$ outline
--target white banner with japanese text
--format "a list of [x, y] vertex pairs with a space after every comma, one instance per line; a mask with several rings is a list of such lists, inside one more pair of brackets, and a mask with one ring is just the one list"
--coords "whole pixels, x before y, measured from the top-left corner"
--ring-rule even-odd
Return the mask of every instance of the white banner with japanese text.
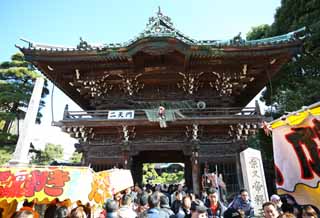
[[280, 120], [272, 124], [273, 146], [276, 175], [277, 190], [279, 194], [288, 194], [295, 198], [296, 202], [301, 205], [310, 204], [320, 208], [320, 143], [320, 106], [301, 112], [295, 113], [285, 119]]

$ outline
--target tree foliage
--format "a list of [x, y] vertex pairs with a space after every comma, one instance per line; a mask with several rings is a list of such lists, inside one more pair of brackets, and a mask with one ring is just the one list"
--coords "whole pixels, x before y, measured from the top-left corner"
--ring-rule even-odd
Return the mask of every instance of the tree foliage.
[[[23, 54], [17, 53], [12, 56], [10, 61], [2, 62], [0, 65], [0, 121], [4, 122], [2, 132], [7, 133], [9, 132], [9, 127], [12, 122], [15, 118], [19, 117], [24, 114], [20, 112], [19, 108], [26, 108], [30, 99], [33, 90], [35, 79], [41, 75], [36, 72], [35, 68], [26, 61], [25, 60]], [[47, 81], [44, 88], [42, 92], [42, 98], [46, 96], [49, 92], [47, 88]], [[41, 101], [39, 110], [45, 105], [44, 101]], [[40, 122], [41, 114], [42, 113], [38, 113], [38, 117], [37, 121]]]
[[155, 169], [155, 164], [151, 163], [147, 163], [143, 165], [143, 184], [151, 183], [152, 184], [170, 184], [177, 183], [181, 182], [184, 178], [184, 173], [183, 171], [179, 171], [175, 173], [168, 173], [164, 172], [160, 175], [159, 176]]
[[266, 38], [269, 36], [270, 28], [271, 28], [270, 25], [266, 24], [264, 24], [254, 27], [252, 27], [251, 31], [248, 32], [246, 38], [248, 40], [253, 40], [257, 39]]
[[36, 154], [32, 157], [32, 158], [31, 162], [35, 164], [44, 165], [46, 165], [50, 163], [55, 160], [63, 158], [64, 152], [62, 145], [56, 145], [49, 143], [45, 145], [45, 149], [43, 150], [38, 150], [33, 147], [31, 148], [34, 148], [30, 151]]
[[247, 37], [251, 39], [257, 39], [263, 37], [270, 37], [287, 33], [298, 29], [302, 27], [307, 27], [307, 36], [304, 41], [304, 52], [296, 57], [295, 56], [293, 61], [283, 66], [277, 76], [272, 79], [271, 86], [269, 83], [266, 90], [263, 94], [262, 100], [266, 102], [267, 105], [272, 106], [273, 112], [271, 115], [275, 118], [280, 116], [287, 111], [294, 111], [299, 109], [305, 105], [309, 105], [320, 100], [320, 18], [320, 1], [314, 0], [282, 0], [281, 5], [276, 11], [274, 23], [268, 29], [266, 26], [262, 25], [258, 27], [254, 27]]
[[70, 162], [73, 163], [80, 163], [82, 158], [82, 153], [76, 152], [77, 151], [73, 152], [72, 156], [70, 158]]

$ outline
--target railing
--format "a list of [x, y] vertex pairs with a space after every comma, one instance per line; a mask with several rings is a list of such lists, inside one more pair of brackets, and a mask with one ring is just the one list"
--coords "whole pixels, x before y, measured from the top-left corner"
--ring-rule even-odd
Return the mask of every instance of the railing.
[[[179, 121], [179, 119], [198, 118], [209, 118], [213, 117], [236, 116], [255, 116], [259, 115], [257, 108], [253, 107], [242, 108], [238, 107], [222, 107], [220, 108], [216, 108], [196, 109], [198, 108], [191, 109], [183, 108], [175, 111], [180, 113], [176, 116]], [[81, 120], [93, 120], [97, 119], [102, 120], [108, 120], [108, 116], [110, 111], [118, 111], [116, 110], [89, 110], [87, 111], [65, 111], [64, 114], [63, 120], [74, 120], [72, 119]], [[134, 120], [144, 120], [148, 118], [144, 109], [134, 109]], [[126, 109], [121, 111], [127, 111]], [[121, 120], [120, 118], [116, 120]], [[117, 110], [120, 111], [122, 110]]]

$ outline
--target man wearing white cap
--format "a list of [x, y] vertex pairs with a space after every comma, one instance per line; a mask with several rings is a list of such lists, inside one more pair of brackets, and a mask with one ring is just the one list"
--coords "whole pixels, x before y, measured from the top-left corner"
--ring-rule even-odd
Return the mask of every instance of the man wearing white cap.
[[271, 202], [275, 203], [277, 207], [277, 209], [280, 215], [281, 214], [283, 213], [281, 206], [282, 206], [282, 202], [280, 196], [276, 194], [273, 194], [270, 198]]

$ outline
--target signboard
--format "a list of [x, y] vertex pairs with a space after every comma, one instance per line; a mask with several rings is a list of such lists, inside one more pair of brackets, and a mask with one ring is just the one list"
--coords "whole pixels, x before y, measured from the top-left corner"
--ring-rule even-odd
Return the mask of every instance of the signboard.
[[134, 119], [134, 110], [112, 110], [108, 112], [108, 119], [113, 120], [117, 120], [130, 119]]
[[240, 155], [241, 166], [242, 170], [245, 188], [249, 191], [250, 198], [253, 202], [254, 208], [257, 213], [262, 207], [263, 203], [268, 201], [268, 194], [266, 185], [264, 172], [262, 160], [260, 151], [252, 148], [248, 148], [241, 152]]
[[299, 111], [272, 123], [273, 144], [275, 165], [277, 180], [277, 190], [279, 194], [289, 194], [294, 197], [297, 203], [302, 205], [307, 204], [312, 204], [320, 209], [320, 151], [320, 102], [314, 106], [310, 107], [303, 111]]
[[46, 200], [51, 201], [58, 197], [60, 200], [69, 199], [74, 202], [75, 201], [80, 200], [84, 203], [89, 202], [99, 204], [103, 204], [107, 198], [112, 198], [112, 194], [116, 191], [120, 191], [126, 188], [133, 186], [133, 181], [129, 170], [111, 170], [94, 173], [90, 168], [84, 167], [4, 167], [0, 169], [0, 202], [3, 200], [10, 202], [14, 200], [21, 201], [25, 199], [32, 200], [36, 199], [40, 201]]

